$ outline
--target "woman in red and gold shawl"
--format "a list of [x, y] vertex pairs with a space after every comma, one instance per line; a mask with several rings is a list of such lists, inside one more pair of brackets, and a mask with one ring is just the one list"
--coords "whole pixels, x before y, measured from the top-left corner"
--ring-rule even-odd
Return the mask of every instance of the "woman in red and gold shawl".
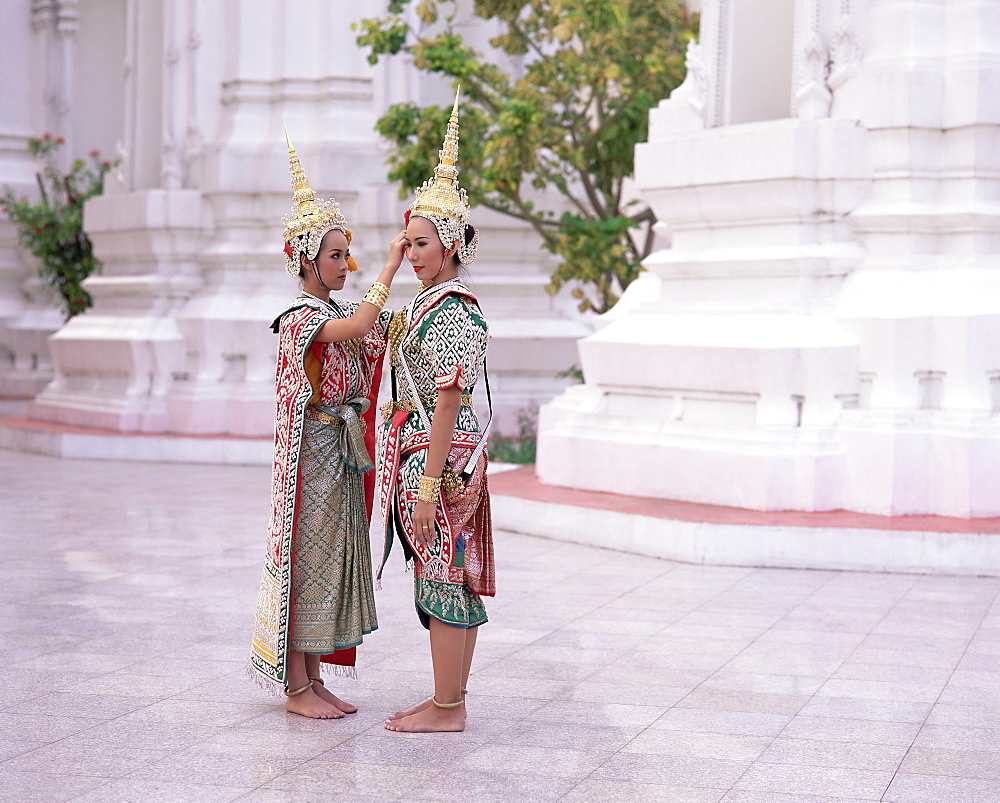
[[275, 454], [272, 475], [272, 505], [265, 562], [257, 605], [250, 667], [285, 690], [287, 711], [315, 718], [339, 718], [358, 709], [327, 691], [319, 672], [322, 663], [339, 674], [354, 674], [356, 646], [377, 627], [368, 532], [374, 486], [373, 463], [374, 397], [377, 392], [390, 314], [381, 312], [403, 255], [403, 232], [391, 244], [386, 265], [360, 304], [330, 297], [330, 292], [343, 289], [348, 271], [358, 269], [349, 253], [351, 233], [335, 200], [316, 201], [290, 140], [288, 144], [294, 195], [292, 213], [283, 219], [287, 273], [302, 279], [302, 292], [276, 319], [272, 326], [279, 338], [276, 383]]
[[482, 597], [495, 594], [491, 520], [486, 475], [486, 435], [473, 409], [472, 390], [484, 375], [488, 328], [475, 296], [459, 279], [459, 267], [473, 263], [479, 239], [469, 222], [467, 194], [458, 185], [458, 101], [457, 97], [434, 177], [423, 185], [406, 215], [406, 255], [422, 285], [412, 302], [394, 315], [389, 334], [395, 400], [387, 406], [379, 451], [382, 509], [387, 531], [382, 566], [391, 548], [393, 528], [399, 536], [407, 560], [414, 563], [416, 609], [421, 623], [429, 630], [435, 692], [428, 701], [388, 718], [386, 729], [407, 732], [461, 731], [467, 722], [464, 698], [479, 626], [488, 620]]

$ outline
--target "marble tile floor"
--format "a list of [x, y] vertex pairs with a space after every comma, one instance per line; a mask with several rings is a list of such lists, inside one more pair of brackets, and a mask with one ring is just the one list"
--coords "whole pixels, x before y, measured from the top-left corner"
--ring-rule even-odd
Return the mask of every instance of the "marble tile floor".
[[411, 581], [396, 550], [378, 597], [380, 628], [359, 651], [359, 680], [336, 682], [337, 690], [362, 708], [358, 715], [323, 723], [291, 715], [245, 677], [244, 669], [267, 516], [269, 472], [257, 467], [72, 461], [0, 450], [0, 799], [52, 801], [379, 800], [1000, 801], [1000, 579], [693, 566], [497, 531], [498, 586], [470, 680], [470, 726], [464, 734], [404, 735], [382, 729], [385, 714], [420, 700], [431, 691], [427, 642], [412, 610]]

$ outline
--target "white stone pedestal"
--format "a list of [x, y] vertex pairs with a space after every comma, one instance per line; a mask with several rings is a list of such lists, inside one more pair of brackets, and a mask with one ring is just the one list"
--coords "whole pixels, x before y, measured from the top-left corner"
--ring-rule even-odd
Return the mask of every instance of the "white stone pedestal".
[[91, 309], [72, 319], [49, 340], [56, 371], [55, 379], [37, 398], [31, 410], [32, 418], [106, 429], [145, 432], [169, 432], [167, 398], [174, 375], [184, 368], [185, 346], [175, 318], [179, 308], [201, 282], [196, 261], [204, 219], [200, 193], [192, 190], [150, 190], [140, 192], [107, 194], [88, 203], [85, 223], [103, 264], [101, 273], [87, 279], [85, 285], [95, 301]]
[[733, 1], [705, 2], [701, 44], [690, 52], [688, 82], [651, 114], [649, 142], [636, 148], [636, 181], [673, 243], [646, 260], [647, 272], [579, 349], [587, 381], [542, 408], [537, 475], [543, 483], [766, 510], [850, 510], [893, 515], [995, 516], [1000, 512], [1000, 184], [1000, 105], [991, 89], [1000, 83], [1000, 4], [968, 0], [945, 3], [873, 0], [866, 5], [800, 0], [794, 6], [794, 39], [772, 43], [792, 50], [788, 74], [772, 74], [772, 85], [786, 83], [797, 118], [775, 119], [755, 114], [730, 73], [745, 60], [740, 38], [730, 38]]
[[52, 379], [53, 373], [47, 338], [62, 325], [63, 321], [55, 291], [36, 275], [37, 271], [31, 258], [18, 249], [16, 229], [9, 221], [0, 218], [0, 405], [0, 414], [25, 413], [28, 401]]

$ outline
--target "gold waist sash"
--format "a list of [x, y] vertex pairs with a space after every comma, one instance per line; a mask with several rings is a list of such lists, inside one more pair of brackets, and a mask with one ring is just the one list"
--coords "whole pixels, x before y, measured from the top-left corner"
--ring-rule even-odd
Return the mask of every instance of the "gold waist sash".
[[[336, 416], [330, 414], [325, 411], [310, 405], [306, 407], [305, 416], [306, 418], [319, 421], [335, 428], [346, 426], [345, 420]], [[364, 419], [358, 416], [358, 419], [362, 433], [366, 432], [367, 426]]]

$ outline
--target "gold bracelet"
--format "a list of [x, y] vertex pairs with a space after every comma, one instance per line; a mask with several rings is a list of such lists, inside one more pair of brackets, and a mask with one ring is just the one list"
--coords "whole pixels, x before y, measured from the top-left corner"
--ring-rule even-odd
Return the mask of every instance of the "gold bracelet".
[[417, 495], [417, 500], [421, 502], [436, 503], [439, 497], [442, 481], [440, 477], [434, 478], [423, 474], [420, 479]]
[[380, 311], [382, 310], [388, 297], [375, 292], [371, 290], [369, 290], [362, 299], [362, 302], [366, 302], [376, 307]]
[[384, 284], [379, 282], [375, 282], [363, 297], [362, 302], [367, 302], [377, 307], [381, 312], [389, 296], [390, 292], [389, 287]]

